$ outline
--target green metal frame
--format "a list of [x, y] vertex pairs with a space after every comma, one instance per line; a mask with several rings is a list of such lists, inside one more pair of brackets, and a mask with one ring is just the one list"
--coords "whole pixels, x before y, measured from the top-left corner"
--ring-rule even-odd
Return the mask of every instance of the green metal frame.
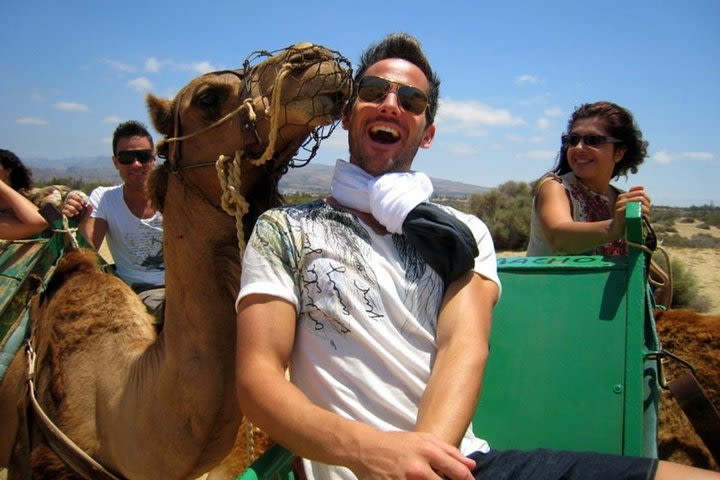
[[[647, 362], [648, 352], [656, 350], [656, 337], [645, 332], [655, 332], [646, 297], [645, 256], [639, 248], [632, 248], [628, 255], [620, 257], [582, 256], [501, 258], [497, 261], [503, 286], [503, 297], [495, 308], [489, 360], [486, 368], [482, 395], [473, 419], [474, 432], [499, 450], [545, 448], [599, 452], [623, 455], [655, 456], [656, 404], [644, 400], [656, 398], [656, 391], [645, 387], [655, 376], [653, 372], [654, 362]], [[642, 221], [637, 203], [628, 212], [627, 237], [635, 243], [642, 243]]]

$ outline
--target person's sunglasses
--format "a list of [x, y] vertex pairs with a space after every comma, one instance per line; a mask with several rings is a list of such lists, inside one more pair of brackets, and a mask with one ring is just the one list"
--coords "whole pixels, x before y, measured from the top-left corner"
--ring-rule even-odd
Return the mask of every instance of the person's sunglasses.
[[575, 147], [582, 141], [584, 145], [594, 147], [602, 145], [606, 143], [622, 143], [622, 141], [612, 137], [604, 135], [588, 135], [566, 134], [561, 137], [562, 145]]
[[418, 115], [423, 113], [428, 105], [428, 97], [423, 91], [415, 87], [392, 81], [376, 76], [366, 76], [360, 79], [357, 88], [357, 94], [359, 99], [365, 102], [380, 102], [391, 90], [393, 84], [397, 86], [397, 94], [398, 100], [401, 106], [405, 111]]
[[117, 152], [116, 157], [119, 163], [123, 165], [129, 165], [133, 164], [136, 159], [142, 164], [145, 164], [149, 162], [154, 158], [152, 150], [128, 150]]

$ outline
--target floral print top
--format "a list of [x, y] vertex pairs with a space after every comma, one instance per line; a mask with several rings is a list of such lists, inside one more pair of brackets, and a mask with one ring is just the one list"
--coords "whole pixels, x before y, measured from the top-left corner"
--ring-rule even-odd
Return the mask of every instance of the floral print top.
[[[561, 176], [552, 173], [547, 175], [539, 181], [537, 188], [547, 180], [553, 180], [561, 183], [567, 192], [571, 203], [573, 220], [580, 222], [593, 222], [611, 219], [612, 215], [610, 200], [606, 195], [599, 194], [586, 187], [571, 171]], [[528, 256], [560, 255], [565, 253], [553, 251], [544, 238], [534, 205], [531, 216], [531, 225], [530, 240], [527, 251]], [[614, 256], [626, 254], [628, 250], [626, 242], [622, 238], [594, 248], [582, 254]], [[618, 193], [622, 192], [615, 187], [611, 186]]]

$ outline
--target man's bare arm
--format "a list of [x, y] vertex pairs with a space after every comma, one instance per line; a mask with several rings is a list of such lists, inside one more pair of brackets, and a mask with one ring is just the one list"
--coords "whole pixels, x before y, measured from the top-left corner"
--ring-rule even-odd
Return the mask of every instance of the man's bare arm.
[[371, 426], [339, 416], [315, 405], [296, 387], [285, 378], [285, 371], [292, 351], [295, 334], [296, 313], [294, 307], [285, 301], [266, 295], [250, 295], [241, 300], [238, 308], [237, 377], [237, 395], [242, 410], [252, 421], [277, 441], [300, 456], [325, 463], [348, 466], [359, 478], [402, 478], [413, 474], [420, 478], [442, 478], [435, 473], [439, 471], [449, 479], [470, 479], [469, 469], [473, 462], [464, 458], [456, 448], [428, 434], [408, 432], [382, 432]]
[[485, 365], [487, 360], [492, 311], [498, 297], [498, 287], [496, 283], [472, 271], [449, 285], [439, 314], [437, 330], [437, 354], [428, 385], [422, 397], [416, 425], [416, 431], [430, 432], [452, 445], [458, 445], [468, 427], [479, 398]]

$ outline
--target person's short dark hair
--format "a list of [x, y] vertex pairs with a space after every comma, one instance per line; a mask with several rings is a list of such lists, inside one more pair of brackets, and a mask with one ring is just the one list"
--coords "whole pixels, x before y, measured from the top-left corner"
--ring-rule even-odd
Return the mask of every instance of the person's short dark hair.
[[[641, 131], [638, 127], [630, 111], [616, 104], [605, 101], [583, 104], [576, 108], [568, 122], [566, 134], [570, 134], [574, 123], [579, 120], [598, 117], [603, 121], [607, 135], [611, 136], [619, 140], [626, 150], [622, 159], [615, 164], [612, 175], [614, 179], [623, 176], [627, 176], [628, 171], [634, 174], [647, 155], [648, 142], [643, 140]], [[558, 160], [553, 172], [560, 175], [571, 171], [567, 158], [568, 145], [563, 145], [558, 155]]]
[[[427, 94], [429, 102], [425, 113], [428, 125], [433, 124], [438, 105], [440, 79], [433, 71], [419, 41], [407, 33], [392, 33], [379, 42], [371, 45], [361, 54], [359, 66], [354, 79], [356, 84], [362, 78], [369, 67], [382, 60], [393, 58], [400, 58], [416, 65], [425, 75], [430, 86]], [[352, 106], [357, 97], [354, 96], [348, 104], [348, 109]]]
[[114, 157], [117, 153], [117, 145], [120, 138], [135, 137], [135, 136], [147, 138], [149, 141], [152, 148], [154, 145], [153, 139], [146, 126], [141, 122], [134, 120], [130, 120], [119, 124], [115, 130], [113, 136], [112, 146]]
[[32, 170], [25, 166], [16, 154], [8, 150], [0, 149], [0, 162], [5, 170], [10, 170], [10, 174], [9, 178], [11, 187], [17, 191], [25, 191], [30, 189], [32, 185]]

